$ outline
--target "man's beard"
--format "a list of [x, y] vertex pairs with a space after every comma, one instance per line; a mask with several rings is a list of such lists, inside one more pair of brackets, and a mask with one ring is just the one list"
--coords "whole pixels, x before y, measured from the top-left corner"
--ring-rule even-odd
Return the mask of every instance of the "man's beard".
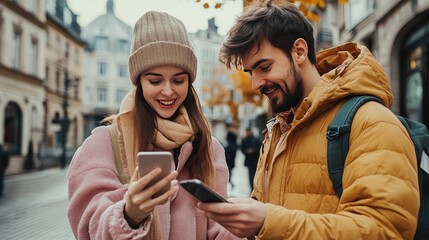
[[[278, 113], [290, 110], [293, 107], [297, 106], [301, 102], [303, 95], [303, 83], [302, 85], [303, 80], [301, 74], [297, 73], [295, 68], [293, 65], [289, 73], [282, 81], [284, 85], [284, 90], [280, 85], [275, 83], [271, 86], [267, 86], [269, 90], [269, 88], [277, 87], [281, 92], [281, 96], [270, 99], [271, 108], [274, 113]], [[293, 76], [293, 81], [291, 90], [287, 85], [286, 80], [287, 78]], [[277, 101], [280, 97], [280, 102]], [[261, 90], [267, 91], [262, 88]]]

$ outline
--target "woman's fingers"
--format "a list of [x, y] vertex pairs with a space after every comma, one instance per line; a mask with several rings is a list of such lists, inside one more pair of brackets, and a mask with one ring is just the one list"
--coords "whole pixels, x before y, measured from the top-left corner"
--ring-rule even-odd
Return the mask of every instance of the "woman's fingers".
[[161, 173], [161, 169], [159, 168], [155, 168], [155, 169], [151, 171], [147, 174], [136, 181], [131, 185], [130, 184], [129, 192], [132, 196], [133, 195], [138, 193], [144, 189], [149, 182]]
[[172, 186], [172, 188], [165, 193], [161, 195], [158, 197], [151, 199], [153, 198], [148, 199], [140, 204], [139, 205], [139, 209], [142, 211], [147, 212], [152, 211], [155, 206], [166, 203], [170, 197], [174, 196], [174, 193], [175, 195], [179, 188], [178, 184], [174, 186]]
[[138, 180], [138, 167], [136, 167], [134, 172], [131, 178], [130, 182], [134, 182]]
[[[136, 195], [134, 200], [135, 204], [140, 204], [147, 201], [152, 198], [153, 195], [162, 189], [167, 185], [173, 184], [172, 183], [172, 181], [177, 177], [177, 173], [178, 172], [174, 171], [153, 185], [145, 189]], [[177, 182], [175, 185], [178, 186]], [[165, 198], [168, 199], [168, 198], [169, 197]], [[161, 195], [162, 196], [165, 194]]]

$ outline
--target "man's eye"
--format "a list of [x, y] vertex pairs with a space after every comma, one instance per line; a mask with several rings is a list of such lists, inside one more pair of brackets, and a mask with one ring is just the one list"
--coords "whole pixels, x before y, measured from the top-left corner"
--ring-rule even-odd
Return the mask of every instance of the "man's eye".
[[268, 65], [259, 67], [262, 68], [260, 69], [264, 71], [268, 70], [271, 65], [271, 64]]

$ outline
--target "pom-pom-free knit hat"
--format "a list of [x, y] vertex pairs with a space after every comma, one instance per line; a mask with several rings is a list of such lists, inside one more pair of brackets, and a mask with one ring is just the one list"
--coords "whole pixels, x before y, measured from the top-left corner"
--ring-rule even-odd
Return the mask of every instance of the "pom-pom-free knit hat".
[[131, 50], [131, 54], [128, 61], [131, 81], [135, 86], [138, 82], [139, 75], [143, 72], [154, 67], [163, 66], [175, 66], [183, 69], [190, 74], [190, 81], [193, 82], [195, 80], [197, 68], [197, 59], [195, 55], [193, 47], [186, 29], [183, 23], [174, 17], [166, 13], [150, 11], [144, 14], [136, 23], [134, 27]]

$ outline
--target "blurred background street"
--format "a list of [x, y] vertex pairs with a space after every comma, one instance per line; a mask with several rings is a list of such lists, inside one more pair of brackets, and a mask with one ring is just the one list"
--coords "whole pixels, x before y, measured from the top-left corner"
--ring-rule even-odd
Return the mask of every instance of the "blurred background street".
[[[68, 168], [62, 169], [56, 168], [41, 171], [7, 177], [5, 183], [5, 191], [3, 196], [0, 200], [0, 240], [15, 240], [24, 239], [39, 240], [54, 239], [61, 240], [74, 239], [67, 217], [68, 202], [67, 195], [67, 183], [66, 176]], [[230, 185], [228, 187], [228, 193], [230, 197], [248, 197], [250, 194], [250, 188], [247, 175], [247, 169], [244, 165], [244, 157], [242, 153], [237, 150], [236, 166], [233, 170], [233, 176], [232, 180], [234, 188]]]

